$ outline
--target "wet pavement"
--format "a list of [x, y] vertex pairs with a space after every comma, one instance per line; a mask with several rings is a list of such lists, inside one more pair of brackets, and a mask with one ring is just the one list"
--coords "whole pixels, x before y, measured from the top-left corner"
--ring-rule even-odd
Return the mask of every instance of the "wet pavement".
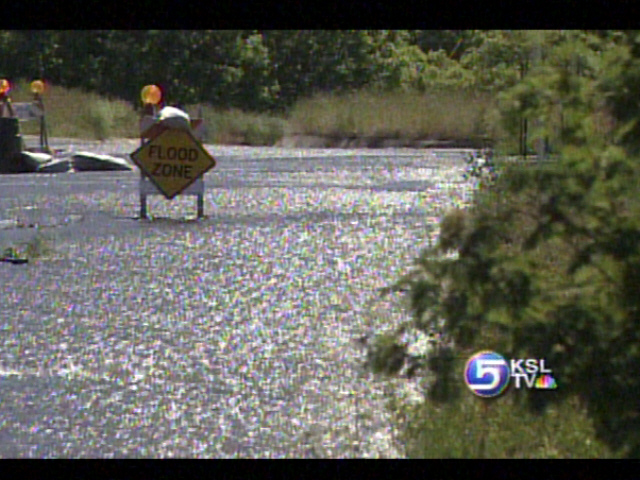
[[[378, 300], [375, 290], [397, 279], [428, 240], [435, 238], [437, 217], [448, 207], [465, 202], [471, 190], [462, 179], [463, 151], [389, 150], [316, 150], [207, 146], [219, 164], [205, 176], [205, 219], [196, 220], [195, 197], [178, 197], [170, 202], [155, 196], [149, 199], [151, 220], [139, 220], [138, 172], [100, 172], [0, 175], [0, 248], [17, 245], [40, 255], [25, 265], [0, 264], [0, 457], [135, 457], [266, 458], [403, 456], [397, 445], [378, 446], [392, 435], [384, 404], [385, 382], [362, 371], [362, 354], [352, 341], [370, 330], [406, 318], [399, 299]], [[51, 140], [52, 146], [124, 156], [135, 148], [136, 141], [98, 143]]]

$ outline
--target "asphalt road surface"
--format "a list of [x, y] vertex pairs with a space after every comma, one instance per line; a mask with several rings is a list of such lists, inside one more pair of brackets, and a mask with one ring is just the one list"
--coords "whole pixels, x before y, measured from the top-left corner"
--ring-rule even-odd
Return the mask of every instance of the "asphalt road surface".
[[[294, 150], [207, 146], [219, 164], [205, 176], [205, 219], [195, 220], [195, 197], [149, 198], [151, 220], [139, 220], [138, 171], [0, 175], [0, 248], [31, 245], [38, 256], [25, 265], [0, 264], [0, 458], [87, 457], [109, 458], [144, 457], [256, 458], [402, 456], [398, 448], [373, 446], [371, 438], [387, 437], [390, 427], [384, 408], [384, 381], [363, 372], [361, 354], [352, 339], [407, 316], [399, 299], [379, 300], [375, 290], [389, 283], [408, 268], [421, 247], [437, 235], [436, 221], [444, 209], [465, 201], [470, 188], [462, 179], [464, 164], [461, 151]], [[135, 148], [135, 142], [79, 143], [52, 139], [52, 146], [125, 156]]]

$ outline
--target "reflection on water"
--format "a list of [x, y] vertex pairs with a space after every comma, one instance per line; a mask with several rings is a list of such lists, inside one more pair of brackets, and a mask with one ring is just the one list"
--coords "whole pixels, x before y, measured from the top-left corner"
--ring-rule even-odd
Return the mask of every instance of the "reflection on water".
[[149, 199], [152, 221], [134, 220], [138, 212], [136, 172], [0, 176], [0, 247], [44, 235], [56, 253], [24, 266], [0, 265], [0, 457], [314, 457], [399, 456], [383, 405], [383, 383], [361, 371], [362, 355], [352, 341], [373, 326], [400, 321], [406, 315], [398, 299], [377, 300], [375, 290], [395, 279], [436, 231], [437, 218], [446, 207], [468, 200], [460, 177], [465, 162], [426, 153], [373, 156], [370, 152], [324, 157], [318, 151], [281, 158], [269, 162], [267, 148], [254, 158], [246, 156], [247, 150], [222, 148], [217, 168], [206, 176], [205, 220], [184, 221], [195, 216], [195, 200], [181, 197], [170, 203], [159, 196]]

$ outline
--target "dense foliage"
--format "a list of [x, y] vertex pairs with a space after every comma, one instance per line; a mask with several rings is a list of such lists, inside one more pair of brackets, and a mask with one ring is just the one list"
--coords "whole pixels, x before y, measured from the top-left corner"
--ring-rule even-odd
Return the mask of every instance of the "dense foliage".
[[479, 87], [493, 89], [512, 84], [527, 52], [522, 49], [522, 32], [442, 30], [346, 30], [329, 31], [319, 30], [251, 31], [243, 30], [207, 31], [144, 30], [134, 31], [89, 30], [55, 31], [0, 31], [0, 76], [12, 79], [41, 77], [57, 85], [68, 87], [79, 87], [136, 103], [141, 86], [150, 83], [160, 84], [169, 95], [171, 103], [193, 104], [206, 103], [219, 107], [232, 107], [255, 111], [287, 108], [298, 99], [320, 92], [342, 92], [366, 87], [384, 89], [424, 89], [432, 87]]
[[[534, 391], [519, 392], [533, 411], [543, 412], [548, 404], [577, 399], [587, 410], [598, 437], [614, 450], [628, 457], [640, 457], [640, 314], [640, 202], [637, 194], [640, 183], [640, 163], [636, 157], [639, 111], [636, 94], [640, 55], [636, 31], [615, 35], [608, 32], [549, 32], [537, 64], [529, 66], [523, 78], [503, 93], [502, 113], [507, 122], [518, 122], [523, 116], [540, 121], [537, 136], [554, 134], [559, 154], [552, 162], [536, 165], [503, 164], [499, 175], [481, 183], [472, 208], [451, 212], [442, 219], [438, 244], [421, 252], [413, 271], [392, 288], [408, 292], [415, 327], [429, 332], [443, 323], [445, 332], [455, 346], [433, 350], [428, 362], [436, 377], [430, 393], [431, 401], [455, 402], [459, 396], [462, 368], [470, 353], [484, 349], [498, 350], [508, 358], [546, 358], [560, 387], [549, 395]], [[604, 112], [612, 118], [603, 128]]]

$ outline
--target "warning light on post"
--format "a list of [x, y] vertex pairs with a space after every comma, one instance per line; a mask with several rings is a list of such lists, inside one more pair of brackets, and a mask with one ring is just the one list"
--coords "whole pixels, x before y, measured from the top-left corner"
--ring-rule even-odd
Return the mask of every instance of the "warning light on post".
[[142, 88], [141, 95], [142, 103], [156, 105], [161, 102], [162, 95], [161, 91], [159, 87], [155, 85], [148, 85]]
[[0, 79], [0, 95], [2, 95], [6, 94], [10, 91], [11, 87], [11, 86], [8, 80], [4, 79]]
[[34, 80], [36, 81], [31, 82], [30, 87], [31, 92], [35, 94], [43, 94], [43, 93], [45, 89], [45, 85], [43, 81], [39, 80]]

